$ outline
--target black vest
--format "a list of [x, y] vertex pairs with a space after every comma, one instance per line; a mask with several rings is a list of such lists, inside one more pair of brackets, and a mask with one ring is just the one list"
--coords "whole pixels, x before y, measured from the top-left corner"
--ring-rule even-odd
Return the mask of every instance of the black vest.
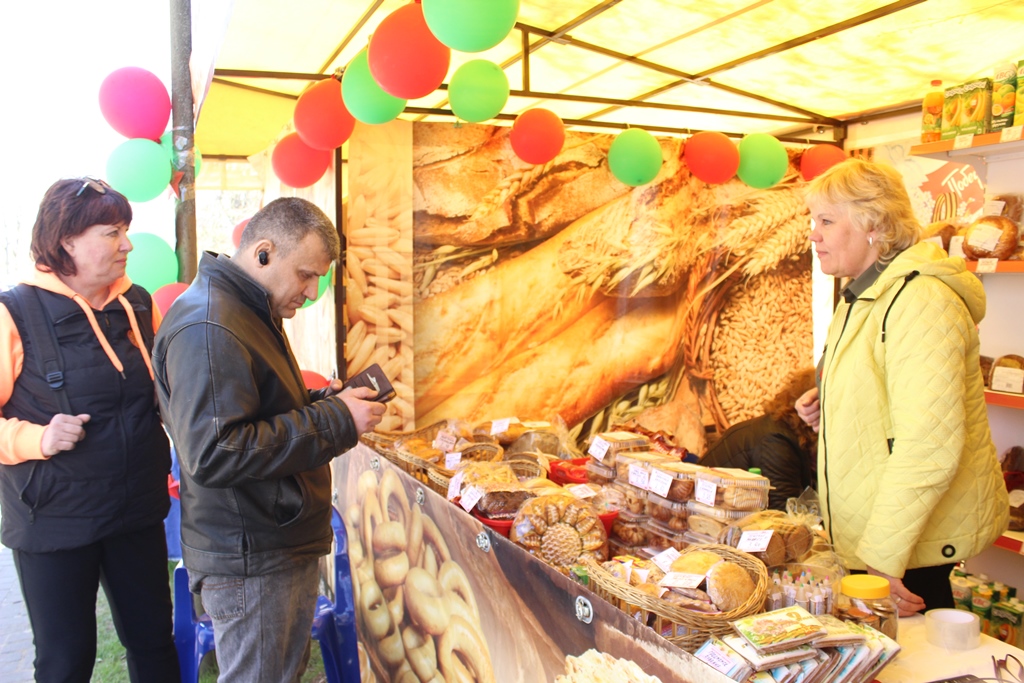
[[[43, 552], [80, 547], [110, 535], [137, 530], [162, 521], [169, 508], [167, 477], [170, 470], [169, 442], [162, 427], [155, 402], [154, 385], [137, 344], [152, 349], [152, 298], [141, 288], [133, 285], [124, 295], [133, 308], [144, 340], [135, 340], [126, 311], [116, 298], [101, 311], [94, 311], [97, 322], [125, 369], [122, 378], [102, 348], [84, 311], [71, 298], [36, 288], [40, 299], [53, 325], [64, 367], [64, 388], [73, 414], [90, 414], [85, 438], [73, 448], [45, 460], [33, 460], [13, 465], [0, 465], [0, 504], [2, 508], [2, 544], [29, 552]], [[45, 426], [60, 410], [57, 395], [38, 370], [37, 357], [41, 350], [34, 342], [14, 296], [7, 291], [0, 296], [18, 328], [24, 348], [24, 364], [9, 401], [2, 407], [3, 416]]]

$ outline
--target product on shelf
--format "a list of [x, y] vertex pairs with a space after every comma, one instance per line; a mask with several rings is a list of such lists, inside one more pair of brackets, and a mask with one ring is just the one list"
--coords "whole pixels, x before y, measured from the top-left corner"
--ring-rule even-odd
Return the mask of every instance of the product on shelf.
[[605, 530], [594, 507], [567, 494], [536, 497], [527, 501], [516, 516], [509, 536], [511, 540], [559, 570], [568, 573], [570, 567], [586, 557], [592, 557], [600, 561], [604, 559], [604, 547], [607, 539]]
[[644, 522], [648, 519], [646, 515], [635, 515], [626, 510], [620, 510], [617, 519], [612, 523], [610, 537], [616, 539], [629, 546], [646, 546], [650, 538], [649, 531], [644, 527]]
[[[682, 462], [668, 462], [652, 465], [652, 473], [651, 490], [657, 494], [672, 501], [685, 502], [693, 499], [695, 479], [696, 473], [705, 470], [704, 466]], [[667, 489], [659, 489], [662, 474], [671, 478]]]
[[643, 525], [648, 535], [647, 542], [647, 547], [658, 550], [663, 550], [670, 547], [677, 550], [681, 550], [689, 546], [682, 531], [671, 528], [660, 522], [652, 518], [648, 518]]
[[738, 608], [744, 604], [754, 592], [756, 585], [747, 570], [739, 565], [729, 561], [722, 561], [711, 566], [706, 573], [706, 591], [716, 606], [723, 612], [731, 611]]
[[592, 440], [587, 452], [600, 462], [614, 466], [616, 454], [624, 452], [648, 451], [649, 443], [647, 437], [635, 433], [624, 431], [599, 432]]
[[1012, 354], [1007, 354], [996, 359], [992, 364], [988, 380], [988, 384], [992, 389], [1012, 393], [1024, 393], [1024, 357]]
[[586, 465], [587, 477], [588, 482], [599, 484], [611, 484], [615, 479], [615, 468], [605, 465], [595, 459], [590, 459]]
[[1020, 60], [1017, 65], [1017, 89], [1015, 101], [1015, 105], [1014, 126], [1024, 125], [1024, 60]]
[[[752, 511], [761, 510], [767, 507], [770, 482], [766, 477], [744, 470], [733, 468], [709, 468], [696, 473], [695, 497], [697, 501], [717, 508]], [[702, 495], [703, 490], [707, 495]]]
[[948, 254], [951, 238], [957, 234], [958, 228], [956, 224], [948, 220], [940, 220], [932, 223], [925, 227], [922, 232], [922, 239], [929, 239], [935, 237], [940, 238], [942, 247]]
[[772, 510], [766, 510], [753, 513], [731, 524], [730, 528], [737, 528], [741, 532], [765, 530], [773, 530], [773, 536], [778, 538], [783, 549], [786, 562], [794, 562], [798, 561], [811, 550], [816, 537], [808, 526], [780, 511]]
[[966, 229], [963, 248], [966, 258], [974, 260], [982, 258], [993, 258], [1003, 260], [1007, 259], [1016, 250], [1019, 240], [1019, 228], [1015, 222], [1003, 216], [988, 215], [978, 219]]
[[941, 138], [942, 115], [944, 100], [944, 93], [941, 87], [942, 80], [931, 80], [931, 89], [924, 97], [922, 101], [922, 123], [920, 139], [922, 143], [938, 142]]
[[621, 495], [620, 509], [635, 515], [646, 515], [646, 509], [647, 491], [632, 485], [616, 480], [611, 483], [610, 488]]
[[1017, 65], [1013, 63], [999, 65], [995, 70], [992, 87], [991, 122], [990, 130], [994, 132], [1014, 125], [1017, 82]]
[[673, 501], [659, 496], [653, 492], [649, 492], [647, 498], [645, 509], [646, 514], [672, 531], [685, 531], [687, 527], [687, 519], [689, 515], [689, 511], [685, 503]]
[[475, 509], [481, 516], [493, 519], [511, 520], [527, 500], [536, 497], [535, 492], [518, 484], [493, 484], [485, 487], [484, 492], [476, 504]]
[[[633, 483], [642, 488], [647, 489], [651, 472], [654, 465], [668, 461], [667, 456], [658, 453], [647, 451], [639, 451], [635, 452], [618, 452], [613, 460], [616, 471], [616, 479], [625, 483]], [[610, 462], [606, 457], [605, 462]]]
[[626, 680], [637, 683], [662, 683], [658, 677], [646, 674], [635, 662], [617, 658], [590, 648], [580, 656], [566, 656], [566, 673], [555, 677], [555, 683], [589, 683], [602, 680]]

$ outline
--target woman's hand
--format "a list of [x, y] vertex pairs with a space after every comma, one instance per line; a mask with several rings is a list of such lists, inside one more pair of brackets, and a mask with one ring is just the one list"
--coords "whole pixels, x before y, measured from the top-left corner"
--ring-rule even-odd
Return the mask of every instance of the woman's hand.
[[354, 420], [358, 434], [362, 434], [373, 429], [380, 422], [387, 407], [382, 403], [365, 399], [375, 396], [377, 392], [368, 387], [356, 387], [343, 389], [337, 396], [348, 408]]
[[909, 617], [925, 609], [926, 606], [922, 598], [911, 592], [905, 587], [901, 579], [890, 576], [867, 566], [867, 572], [872, 575], [879, 576], [888, 580], [890, 584], [890, 594], [891, 598], [896, 605], [900, 617]]
[[795, 404], [795, 409], [798, 415], [806, 424], [812, 428], [815, 433], [819, 432], [820, 414], [819, 391], [817, 388], [812, 388], [799, 397]]
[[73, 415], [63, 414], [55, 414], [44, 431], [41, 442], [41, 449], [44, 456], [49, 457], [61, 452], [73, 449], [77, 443], [85, 437], [85, 431], [83, 425], [90, 420], [90, 415], [86, 414]]

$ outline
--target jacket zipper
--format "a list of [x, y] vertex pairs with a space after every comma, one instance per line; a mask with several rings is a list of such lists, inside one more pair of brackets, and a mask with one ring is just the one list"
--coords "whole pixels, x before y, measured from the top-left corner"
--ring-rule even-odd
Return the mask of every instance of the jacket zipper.
[[[122, 445], [121, 450], [122, 454], [122, 471], [124, 475], [122, 478], [122, 502], [127, 504], [128, 498], [128, 475], [130, 454], [128, 452], [128, 436], [125, 426], [124, 411], [120, 409], [117, 412], [117, 421]], [[121, 405], [124, 400], [124, 383], [126, 380], [125, 372], [119, 373], [121, 379], [117, 380], [118, 394], [118, 398], [117, 405]], [[109, 313], [104, 312], [104, 322], [106, 327], [108, 340], [112, 335], [112, 330]]]
[[[826, 497], [825, 505], [828, 511], [829, 528], [828, 529], [829, 538], [834, 539], [832, 528], [832, 523], [833, 519], [831, 514], [829, 478], [829, 464], [825, 426], [825, 413], [824, 409], [825, 387], [824, 381], [825, 371], [826, 367], [823, 367], [821, 382], [821, 387], [819, 393], [820, 421], [819, 427], [822, 435], [822, 442], [824, 449], [824, 473]], [[837, 337], [833, 346], [833, 358], [839, 347], [843, 335], [852, 313], [853, 303], [856, 303], [851, 301], [839, 335]]]

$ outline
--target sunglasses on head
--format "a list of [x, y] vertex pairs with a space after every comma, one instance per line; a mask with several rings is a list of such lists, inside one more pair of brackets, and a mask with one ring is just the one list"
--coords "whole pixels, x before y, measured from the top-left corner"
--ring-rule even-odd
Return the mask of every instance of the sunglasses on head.
[[90, 188], [99, 194], [106, 194], [107, 190], [110, 186], [103, 181], [86, 177], [80, 179], [83, 183], [77, 192], [76, 197], [80, 197], [87, 188]]

